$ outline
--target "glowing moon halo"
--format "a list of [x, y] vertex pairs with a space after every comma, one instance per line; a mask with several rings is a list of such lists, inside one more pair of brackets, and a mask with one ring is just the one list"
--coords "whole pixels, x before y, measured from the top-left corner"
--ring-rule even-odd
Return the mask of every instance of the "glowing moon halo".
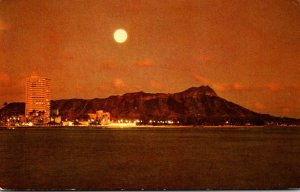
[[124, 43], [127, 39], [128, 35], [127, 37], [127, 32], [123, 29], [117, 29], [114, 33], [114, 40], [118, 43]]

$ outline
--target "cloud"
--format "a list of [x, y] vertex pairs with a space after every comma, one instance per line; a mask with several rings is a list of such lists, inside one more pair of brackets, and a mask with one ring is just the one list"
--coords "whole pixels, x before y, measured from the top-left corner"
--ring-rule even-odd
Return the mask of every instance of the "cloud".
[[119, 78], [115, 78], [114, 80], [113, 78], [113, 87], [118, 90], [124, 90], [128, 88], [128, 86], [123, 80]]
[[130, 84], [124, 81], [123, 79], [119, 78], [114, 78], [112, 81], [111, 85], [108, 87], [105, 86], [99, 87], [99, 91], [101, 89], [104, 91], [117, 91], [119, 93], [126, 93], [139, 91], [143, 91], [143, 87], [141, 85], [137, 84]]
[[208, 79], [203, 76], [198, 74], [194, 74], [194, 78], [201, 84], [203, 85], [207, 85], [211, 86], [216, 90], [221, 92], [228, 91], [241, 91], [248, 90], [249, 88], [249, 86], [245, 85], [240, 82], [228, 83], [224, 83], [214, 82]]
[[299, 6], [300, 4], [300, 0], [292, 0], [291, 2], [297, 6]]
[[280, 83], [275, 82], [271, 82], [267, 84], [266, 83], [265, 87], [270, 90], [273, 91], [277, 91], [284, 88], [283, 87]]
[[157, 81], [151, 80], [150, 81], [150, 86], [155, 89], [162, 90], [163, 88], [162, 84], [158, 83]]
[[249, 86], [246, 85], [240, 82], [236, 82], [232, 83], [213, 83], [210, 85], [218, 91], [224, 92], [227, 91], [232, 91], [239, 92], [249, 90]]
[[248, 91], [265, 91], [263, 90], [272, 91], [279, 91], [281, 90], [290, 88], [295, 89], [295, 86], [285, 86], [279, 83], [272, 82], [264, 85], [248, 85], [240, 82], [228, 83], [217, 83], [211, 82], [210, 85], [217, 90], [222, 92], [227, 91], [241, 92]]
[[65, 54], [65, 59], [68, 60], [69, 60], [73, 61], [75, 58], [75, 54], [74, 53], [70, 53], [66, 55]]
[[5, 85], [9, 83], [10, 79], [8, 75], [9, 74], [3, 73], [5, 72], [0, 72], [0, 85]]
[[289, 107], [283, 107], [282, 110], [283, 113], [290, 113], [290, 111], [291, 111]]
[[247, 89], [247, 87], [241, 83], [239, 82], [235, 82], [234, 84], [233, 82], [232, 88], [233, 90], [240, 91]]
[[298, 83], [294, 84], [291, 84], [287, 87], [290, 89], [296, 90], [300, 90], [300, 84]]
[[228, 90], [228, 84], [222, 83], [214, 82], [201, 75], [198, 74], [194, 74], [194, 76], [195, 80], [196, 80], [202, 85], [208, 85], [210, 86], [217, 91], [223, 92]]
[[260, 110], [261, 111], [266, 109], [266, 107], [263, 103], [257, 102], [254, 104], [255, 109]]
[[109, 91], [109, 88], [105, 85], [102, 84], [97, 87], [97, 91], [101, 92], [105, 92]]
[[140, 85], [135, 85], [132, 87], [136, 90], [143, 91], [143, 87]]
[[213, 89], [214, 89], [218, 92], [223, 92], [228, 91], [227, 85], [226, 84], [218, 83], [213, 83], [215, 84], [211, 85]]
[[250, 85], [252, 84], [247, 84], [237, 81], [233, 83], [223, 83], [211, 81], [211, 80], [203, 76], [198, 74], [194, 74], [194, 78], [202, 85], [208, 85], [210, 86], [217, 91], [222, 92], [239, 92], [252, 91], [256, 92], [261, 91], [270, 91], [272, 92], [286, 90], [299, 90], [300, 88], [299, 84], [291, 84], [285, 85], [281, 83], [274, 81], [269, 82], [269, 83], [262, 84], [258, 84]]
[[7, 24], [5, 23], [0, 19], [0, 31], [3, 31], [8, 29], [9, 28]]
[[201, 75], [197, 74], [194, 74], [194, 78], [201, 84], [210, 84], [210, 81], [206, 78]]
[[154, 64], [151, 62], [147, 60], [140, 60], [142, 61], [138, 61], [134, 64], [137, 66], [140, 67], [152, 67]]

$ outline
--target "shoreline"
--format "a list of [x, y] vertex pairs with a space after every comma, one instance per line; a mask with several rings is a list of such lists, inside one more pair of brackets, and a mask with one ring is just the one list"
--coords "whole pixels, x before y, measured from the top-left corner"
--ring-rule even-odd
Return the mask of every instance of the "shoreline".
[[49, 128], [58, 128], [56, 129], [65, 128], [71, 129], [73, 128], [77, 128], [98, 129], [136, 129], [134, 128], [143, 129], [194, 129], [220, 129], [224, 128], [229, 129], [250, 128], [269, 128], [296, 127], [300, 127], [300, 125], [223, 125], [173, 125], [169, 126], [165, 125], [143, 125], [129, 126], [125, 126], [119, 125], [121, 126], [100, 125], [94, 126], [96, 125], [86, 126], [53, 126], [45, 125], [47, 126], [40, 125], [38, 126], [0, 126], [0, 129], [21, 129], [32, 128], [30, 129], [37, 128], [44, 128], [42, 129]]

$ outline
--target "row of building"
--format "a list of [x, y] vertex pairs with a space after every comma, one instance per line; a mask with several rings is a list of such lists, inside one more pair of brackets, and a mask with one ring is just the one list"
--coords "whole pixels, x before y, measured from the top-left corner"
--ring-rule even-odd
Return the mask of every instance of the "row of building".
[[104, 125], [117, 126], [152, 125], [172, 125], [179, 124], [179, 121], [174, 122], [170, 120], [161, 121], [155, 120], [123, 119], [119, 119], [111, 120], [111, 114], [102, 110], [99, 110], [94, 113], [88, 113], [86, 116], [71, 120], [63, 119], [58, 109], [51, 109], [50, 103], [51, 99], [51, 93], [50, 89], [51, 85], [51, 80], [47, 78], [40, 76], [36, 74], [32, 74], [31, 76], [26, 78], [25, 107], [25, 115], [21, 114], [9, 115], [2, 117], [0, 121], [0, 126], [4, 125], [9, 126], [20, 126], [25, 125], [29, 126], [36, 125], [61, 125], [65, 126], [80, 125]]
[[[47, 78], [40, 76], [36, 74], [32, 74], [30, 77], [26, 78], [25, 105], [25, 122], [30, 123], [34, 125], [49, 124], [47, 123], [58, 124], [63, 124], [61, 117], [57, 108], [51, 111], [50, 101], [51, 93], [50, 88], [51, 84], [51, 80]], [[110, 113], [100, 110], [95, 113], [89, 113], [88, 115], [89, 117], [88, 124], [97, 124], [106, 125], [110, 123]], [[87, 124], [86, 122], [82, 122], [83, 123]]]

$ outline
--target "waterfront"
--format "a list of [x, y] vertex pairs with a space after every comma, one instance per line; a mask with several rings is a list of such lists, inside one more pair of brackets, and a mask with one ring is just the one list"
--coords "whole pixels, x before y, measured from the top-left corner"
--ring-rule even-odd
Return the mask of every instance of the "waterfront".
[[277, 189], [300, 188], [300, 127], [277, 127], [199, 128], [179, 128], [175, 129], [151, 128], [137, 128], [113, 129], [78, 127], [67, 128], [56, 127], [54, 128], [32, 128], [0, 129], [0, 187], [4, 189], [15, 189], [19, 190], [26, 189], [44, 190], [51, 189], [77, 189], [86, 190], [117, 189], [242, 189]]

